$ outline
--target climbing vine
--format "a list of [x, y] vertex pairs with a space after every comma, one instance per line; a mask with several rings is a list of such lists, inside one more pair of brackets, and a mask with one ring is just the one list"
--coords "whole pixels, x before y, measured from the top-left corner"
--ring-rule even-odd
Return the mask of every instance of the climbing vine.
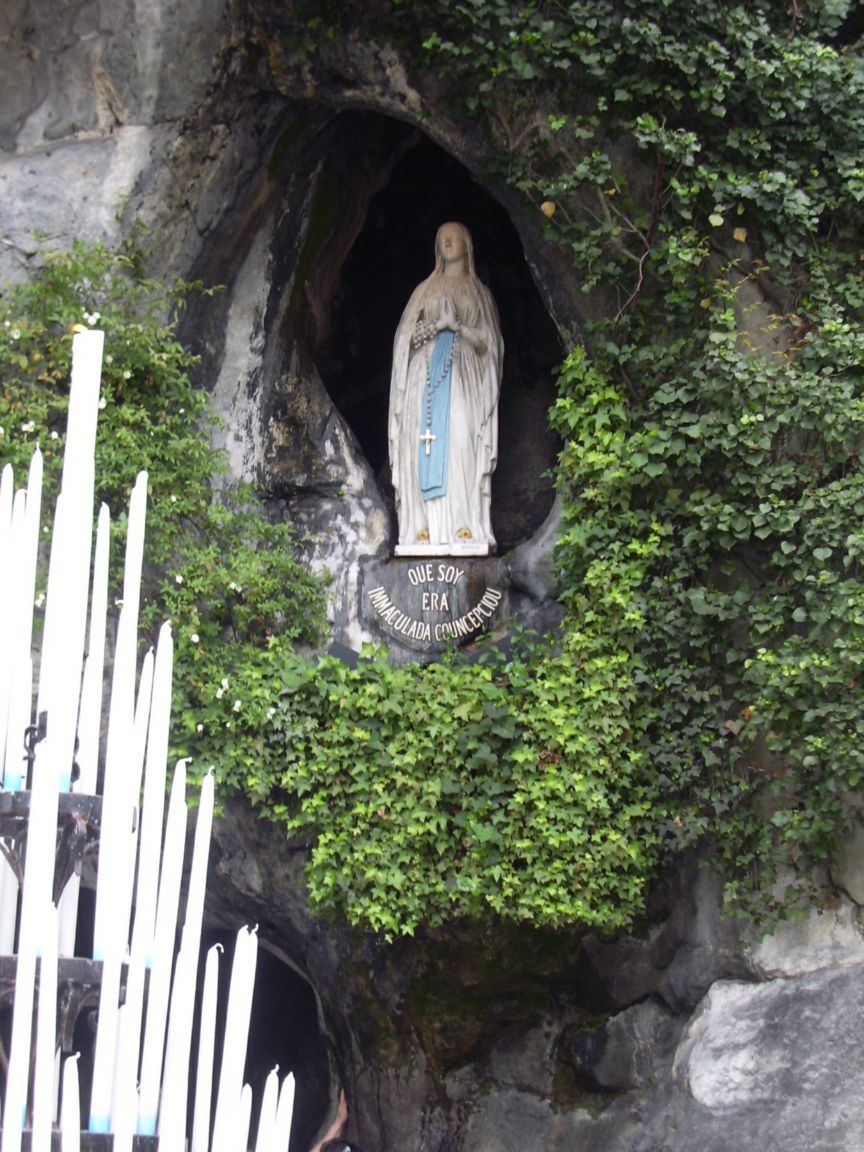
[[[270, 523], [258, 510], [254, 492], [228, 482], [226, 461], [210, 444], [215, 422], [205, 393], [189, 378], [196, 361], [177, 340], [174, 322], [189, 295], [201, 286], [178, 283], [168, 290], [143, 274], [146, 252], [140, 235], [116, 251], [97, 245], [76, 244], [69, 252], [48, 252], [30, 281], [8, 288], [0, 301], [0, 462], [13, 464], [17, 484], [23, 484], [35, 445], [40, 443], [45, 461], [44, 516], [51, 514], [59, 485], [68, 401], [72, 340], [76, 327], [98, 327], [106, 333], [96, 451], [97, 500], [107, 503], [112, 517], [112, 576], [115, 595], [119, 595], [129, 493], [140, 468], [148, 471], [147, 545], [142, 602], [145, 642], [152, 642], [163, 619], [171, 619], [175, 646], [174, 723], [175, 753], [193, 755], [195, 768], [202, 773], [215, 762], [227, 780], [258, 760], [264, 740], [237, 741], [232, 738], [239, 713], [259, 731], [265, 731], [268, 708], [279, 687], [279, 657], [299, 642], [314, 643], [324, 634], [323, 587], [298, 560], [295, 536], [287, 525]], [[214, 499], [213, 479], [221, 479], [220, 499]], [[44, 588], [36, 600], [39, 610], [44, 605]]]
[[[307, 61], [339, 36], [394, 41], [416, 68], [447, 75], [448, 114], [472, 117], [485, 127], [487, 178], [512, 187], [591, 294], [590, 322], [562, 368], [552, 422], [566, 441], [556, 478], [565, 511], [558, 556], [567, 621], [557, 649], [532, 653], [509, 668], [508, 714], [521, 729], [528, 703], [542, 714], [561, 701], [572, 739], [500, 749], [492, 778], [509, 779], [516, 749], [533, 748], [525, 762], [536, 777], [553, 773], [566, 806], [575, 772], [619, 780], [621, 797], [646, 804], [629, 828], [639, 847], [636, 904], [653, 869], [668, 851], [708, 840], [726, 871], [728, 899], [751, 904], [781, 866], [824, 863], [860, 804], [862, 708], [862, 389], [864, 296], [860, 242], [864, 188], [861, 21], [847, 2], [692, 5], [680, 0], [514, 4], [507, 0], [417, 1], [371, 17], [317, 5], [318, 31], [303, 42]], [[345, 859], [350, 824], [316, 817], [337, 787], [312, 767], [304, 786], [315, 798], [287, 816], [291, 825], [319, 830], [313, 865], [324, 903], [351, 904], [339, 885], [358, 884], [364, 871]], [[384, 821], [376, 834], [378, 868], [385, 873], [405, 825]], [[354, 785], [372, 800], [376, 770], [361, 741], [354, 749]], [[587, 687], [600, 669], [606, 732], [598, 733]], [[583, 872], [570, 868], [570, 919], [592, 921], [578, 901]], [[420, 757], [409, 773], [440, 778], [433, 758]], [[465, 852], [465, 840], [441, 831], [442, 853]], [[392, 911], [406, 908], [403, 891], [378, 893]], [[548, 896], [550, 880], [529, 867], [526, 881]], [[549, 901], [530, 913], [538, 923], [550, 917]]]
[[[864, 640], [864, 484], [861, 467], [864, 342], [861, 235], [864, 176], [862, 25], [845, 1], [695, 5], [680, 0], [514, 3], [504, 0], [396, 0], [371, 15], [340, 4], [293, 5], [296, 28], [283, 47], [309, 68], [341, 37], [394, 43], [412, 69], [446, 76], [447, 114], [471, 117], [484, 127], [486, 179], [509, 187], [587, 292], [584, 338], [562, 365], [552, 422], [565, 441], [556, 476], [564, 511], [557, 557], [566, 619], [558, 637], [521, 646], [505, 659], [392, 668], [381, 653], [366, 653], [355, 666], [298, 655], [293, 646], [320, 636], [320, 611], [305, 617], [299, 600], [316, 594], [280, 528], [214, 507], [204, 480], [213, 458], [191, 432], [206, 420], [169, 327], [159, 334], [172, 350], [165, 365], [136, 329], [120, 328], [135, 354], [108, 373], [108, 405], [118, 413], [102, 449], [122, 493], [120, 458], [156, 435], [149, 416], [152, 380], [172, 396], [178, 437], [190, 437], [193, 504], [181, 503], [176, 449], [152, 473], [153, 500], [166, 517], [160, 593], [178, 622], [179, 748], [218, 765], [223, 789], [239, 788], [310, 849], [309, 891], [315, 905], [392, 936], [459, 916], [493, 916], [523, 923], [620, 928], [638, 914], [658, 866], [677, 850], [708, 841], [726, 874], [729, 900], [751, 906], [780, 867], [824, 863], [861, 804]], [[2, 335], [5, 446], [53, 426], [29, 382], [59, 397], [60, 368], [46, 376], [21, 317], [43, 305], [16, 297]], [[110, 313], [76, 283], [56, 333], [84, 308]], [[235, 561], [228, 564], [214, 542], [233, 532]]]

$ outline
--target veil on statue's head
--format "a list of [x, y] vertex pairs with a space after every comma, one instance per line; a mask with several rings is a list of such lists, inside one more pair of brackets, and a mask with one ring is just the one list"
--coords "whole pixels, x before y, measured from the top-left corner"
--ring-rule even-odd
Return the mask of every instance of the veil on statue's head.
[[471, 278], [476, 278], [474, 259], [473, 241], [470, 233], [466, 226], [459, 222], [450, 221], [442, 224], [437, 231], [435, 241], [435, 272], [443, 275], [445, 263], [443, 250], [440, 242], [442, 230], [449, 227], [457, 229], [465, 245], [465, 262], [467, 275]]
[[[464, 323], [474, 326], [481, 322], [481, 318], [489, 309], [491, 300], [488, 291], [476, 275], [473, 245], [470, 233], [463, 224], [456, 222], [446, 222], [439, 227], [435, 240], [435, 266], [431, 274], [415, 288], [402, 315], [393, 348], [398, 347], [401, 336], [406, 342], [403, 355], [408, 356], [408, 341], [413, 331], [418, 317], [432, 307], [432, 316], [438, 316], [437, 306], [445, 295], [451, 295], [456, 301], [459, 314]], [[465, 275], [454, 280], [445, 275], [445, 265], [441, 241], [442, 230], [448, 226], [457, 229], [465, 245]]]

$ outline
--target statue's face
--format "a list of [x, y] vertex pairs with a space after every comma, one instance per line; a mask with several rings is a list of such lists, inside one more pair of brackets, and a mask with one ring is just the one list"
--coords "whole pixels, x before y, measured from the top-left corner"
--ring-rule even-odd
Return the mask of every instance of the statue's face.
[[439, 245], [445, 263], [462, 260], [466, 254], [466, 245], [463, 232], [456, 224], [444, 224], [439, 233]]

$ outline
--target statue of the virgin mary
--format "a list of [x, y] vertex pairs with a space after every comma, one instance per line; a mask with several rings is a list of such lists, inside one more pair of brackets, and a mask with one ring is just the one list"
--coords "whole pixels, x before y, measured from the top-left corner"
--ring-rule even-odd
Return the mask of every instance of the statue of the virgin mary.
[[403, 313], [395, 337], [390, 391], [389, 448], [399, 527], [396, 555], [487, 555], [496, 549], [490, 518], [490, 483], [497, 459], [497, 419], [503, 352], [497, 309], [488, 289], [476, 277], [470, 233], [461, 223], [445, 223], [437, 232], [435, 271], [414, 290]]

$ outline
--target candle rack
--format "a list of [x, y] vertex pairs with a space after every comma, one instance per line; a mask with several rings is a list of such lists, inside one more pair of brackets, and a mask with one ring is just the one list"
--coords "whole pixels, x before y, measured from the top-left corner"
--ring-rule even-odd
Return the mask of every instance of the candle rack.
[[[0, 1049], [3, 1115], [1, 1152], [66, 1148], [94, 1152], [115, 1148], [155, 1149], [157, 1126], [171, 1146], [183, 1147], [192, 1110], [192, 1144], [205, 1152], [235, 1152], [248, 1146], [253, 1090], [243, 1082], [257, 950], [257, 933], [241, 927], [234, 950], [217, 1089], [214, 1078], [220, 946], [207, 952], [197, 1054], [190, 1050], [215, 787], [212, 771], [202, 781], [178, 950], [176, 945], [188, 817], [185, 761], [175, 766], [165, 818], [173, 648], [170, 624], [162, 624], [157, 645], [138, 662], [138, 629], [148, 478], [140, 471], [131, 493], [127, 518], [123, 591], [112, 657], [107, 662], [110, 512], [101, 505], [93, 538], [94, 468], [103, 332], [87, 330], [75, 334], [62, 480], [51, 535], [41, 652], [33, 651], [37, 572], [42, 531], [42, 453], [35, 449], [24, 488], [17, 488], [11, 464], [0, 470], [0, 581], [5, 589], [0, 615], [0, 982], [0, 1008], [12, 1016], [8, 1056]], [[288, 1152], [294, 1100], [294, 1076], [273, 1070], [267, 1078], [257, 1125], [260, 1152]], [[100, 961], [70, 956], [86, 922], [78, 917], [81, 877], [95, 881], [92, 952]], [[94, 1024], [92, 1062], [85, 1028], [75, 1026], [89, 1010]], [[101, 760], [107, 684], [106, 666], [110, 669], [110, 702], [104, 756]], [[62, 1090], [56, 1113], [57, 1048]], [[101, 776], [103, 796], [92, 795]]]
[[[97, 1009], [101, 987], [102, 963], [88, 958], [60, 958], [58, 962], [58, 1020], [57, 1033], [58, 1045], [64, 1053], [74, 1052], [74, 1033], [79, 1018], [84, 1011]], [[2, 956], [0, 960], [0, 1011], [10, 1008], [14, 1002], [17, 962], [17, 956]], [[126, 965], [121, 972], [120, 1000], [122, 1004], [125, 994]]]
[[[58, 827], [53, 888], [53, 903], [58, 904], [62, 893], [72, 874], [80, 875], [85, 857], [97, 853], [101, 826], [102, 796], [65, 792], [59, 794], [58, 811]], [[25, 861], [31, 803], [31, 792], [24, 790], [0, 792], [0, 850], [12, 869], [19, 884], [23, 885]]]
[[[115, 1138], [113, 1134], [99, 1134], [82, 1131], [79, 1138], [80, 1152], [112, 1152]], [[133, 1135], [131, 1145], [133, 1152], [155, 1152], [158, 1147], [159, 1136], [149, 1136]], [[22, 1136], [21, 1146], [22, 1152], [31, 1152], [32, 1144], [32, 1134], [30, 1130], [25, 1130]], [[53, 1131], [51, 1142], [51, 1152], [61, 1152], [62, 1144], [61, 1132]]]

